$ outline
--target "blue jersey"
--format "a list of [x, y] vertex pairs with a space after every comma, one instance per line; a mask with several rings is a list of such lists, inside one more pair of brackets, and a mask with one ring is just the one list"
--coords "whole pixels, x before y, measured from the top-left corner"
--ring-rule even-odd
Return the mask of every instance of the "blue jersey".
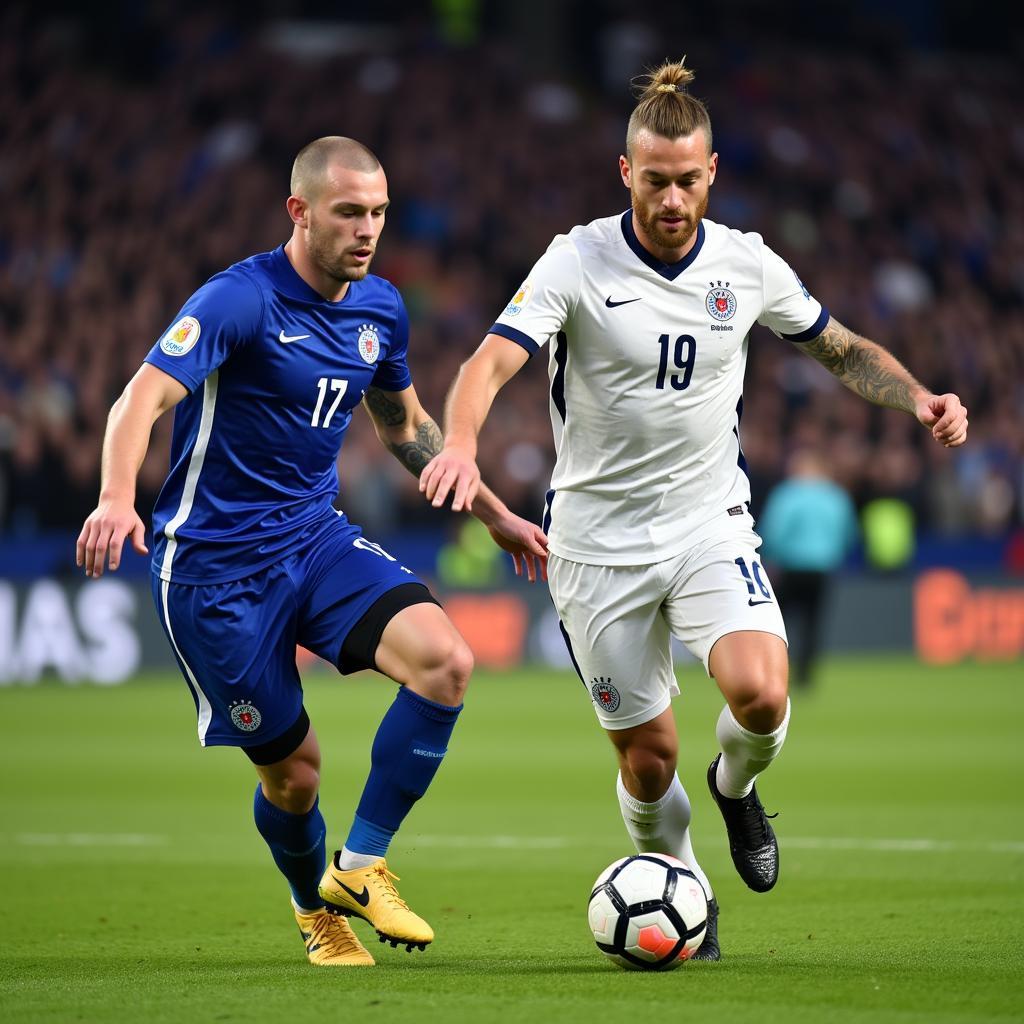
[[184, 583], [215, 583], [244, 578], [278, 561], [295, 544], [338, 515], [332, 506], [338, 490], [337, 459], [351, 414], [369, 386], [398, 393], [412, 384], [407, 365], [408, 320], [402, 299], [392, 284], [373, 275], [351, 283], [341, 302], [327, 301], [296, 274], [282, 247], [237, 263], [208, 280], [183, 306], [178, 317], [145, 359], [189, 388], [190, 393], [175, 409], [170, 472], [155, 505], [153, 570], [163, 579]]

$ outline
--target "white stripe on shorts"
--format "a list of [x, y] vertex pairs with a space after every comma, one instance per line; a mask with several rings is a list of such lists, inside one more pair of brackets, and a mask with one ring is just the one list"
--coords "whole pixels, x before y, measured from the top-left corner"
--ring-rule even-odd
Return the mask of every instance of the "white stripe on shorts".
[[168, 600], [169, 582], [164, 579], [161, 583], [161, 593], [164, 621], [167, 632], [175, 652], [186, 672], [187, 679], [195, 697], [198, 707], [198, 736], [201, 744], [205, 747], [205, 737], [212, 718], [212, 706], [202, 690], [191, 668], [184, 658], [175, 639], [170, 619]]

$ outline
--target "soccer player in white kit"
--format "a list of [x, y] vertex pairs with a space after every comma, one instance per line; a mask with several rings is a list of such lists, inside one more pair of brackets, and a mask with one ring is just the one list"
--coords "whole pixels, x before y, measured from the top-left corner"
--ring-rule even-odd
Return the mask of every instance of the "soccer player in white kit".
[[674, 634], [701, 660], [726, 700], [715, 730], [721, 750], [708, 769], [708, 785], [725, 821], [733, 861], [742, 879], [757, 892], [771, 890], [778, 876], [778, 846], [753, 782], [780, 752], [790, 720], [786, 634], [769, 579], [760, 562], [739, 431], [748, 332], [758, 322], [815, 358], [853, 390], [871, 401], [910, 412], [946, 447], [966, 440], [966, 411], [955, 394], [936, 396], [917, 382], [891, 354], [836, 322], [759, 235], [733, 230], [704, 218], [717, 167], [707, 110], [685, 87], [694, 75], [681, 63], [667, 63], [650, 75], [630, 120], [619, 172], [631, 195], [631, 211], [577, 227], [555, 238], [473, 356], [462, 367], [448, 398], [445, 447], [421, 473], [420, 488], [436, 507], [452, 492], [454, 509], [471, 506], [480, 477], [475, 462], [477, 436], [496, 393], [541, 345], [550, 341], [551, 414], [557, 458], [544, 513], [550, 589], [572, 660], [618, 753], [617, 793], [624, 821], [637, 850], [666, 852], [687, 862], [703, 882], [709, 899], [709, 928], [695, 959], [720, 960], [717, 901], [689, 840], [690, 801], [676, 774], [678, 738], [669, 700], [678, 693], [669, 647]]

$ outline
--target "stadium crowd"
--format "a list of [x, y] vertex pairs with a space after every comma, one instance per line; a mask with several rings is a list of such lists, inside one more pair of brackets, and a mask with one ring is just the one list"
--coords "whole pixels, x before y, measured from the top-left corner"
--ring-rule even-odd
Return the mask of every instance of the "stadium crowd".
[[[0, 190], [0, 530], [10, 536], [77, 528], [96, 502], [102, 434], [110, 405], [187, 296], [212, 272], [288, 237], [284, 202], [292, 157], [310, 139], [326, 134], [352, 135], [375, 149], [387, 171], [393, 206], [373, 270], [397, 284], [411, 312], [410, 363], [423, 404], [440, 419], [446, 386], [555, 233], [627, 207], [616, 164], [631, 98], [625, 78], [608, 83], [603, 73], [526, 74], [515, 43], [496, 36], [455, 48], [419, 23], [356, 43], [257, 27], [243, 32], [210, 15], [152, 25], [103, 45], [78, 22], [30, 21], [22, 7], [0, 16]], [[927, 531], [1000, 536], [1020, 527], [1024, 494], [1024, 126], [1017, 115], [1022, 72], [1007, 60], [912, 54], [897, 62], [802, 47], [726, 52], [715, 40], [654, 36], [650, 62], [683, 48], [699, 74], [693, 90], [709, 103], [721, 165], [708, 216], [734, 227], [761, 232], [840, 321], [890, 348], [934, 390], [957, 390], [970, 411], [971, 442], [953, 454], [906, 416], [872, 408], [787, 344], [758, 327], [751, 339], [742, 435], [757, 506], [796, 447], [815, 447], [859, 505], [879, 495], [904, 498]], [[538, 518], [553, 458], [543, 354], [507, 388], [482, 440], [480, 463], [487, 481], [520, 513]], [[359, 416], [341, 456], [342, 508], [379, 532], [437, 518]], [[139, 512], [146, 517], [168, 462], [170, 417], [159, 423], [140, 480]]]

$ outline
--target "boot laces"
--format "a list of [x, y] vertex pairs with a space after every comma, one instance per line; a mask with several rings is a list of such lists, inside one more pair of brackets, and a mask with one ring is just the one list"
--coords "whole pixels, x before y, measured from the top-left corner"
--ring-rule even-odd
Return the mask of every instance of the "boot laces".
[[742, 801], [742, 824], [747, 837], [758, 846], [763, 845], [769, 841], [769, 827], [766, 819], [777, 817], [778, 813], [769, 815], [765, 813], [763, 806], [758, 799], [752, 795]]
[[409, 911], [407, 903], [400, 897], [394, 884], [401, 879], [387, 868], [386, 864], [382, 862], [373, 868], [374, 873], [379, 877], [381, 886], [381, 897], [392, 905], [404, 910]]
[[316, 915], [310, 927], [311, 936], [307, 943], [307, 947], [316, 944], [329, 953], [342, 954], [347, 954], [358, 950], [358, 942], [345, 921], [332, 915], [324, 913]]

